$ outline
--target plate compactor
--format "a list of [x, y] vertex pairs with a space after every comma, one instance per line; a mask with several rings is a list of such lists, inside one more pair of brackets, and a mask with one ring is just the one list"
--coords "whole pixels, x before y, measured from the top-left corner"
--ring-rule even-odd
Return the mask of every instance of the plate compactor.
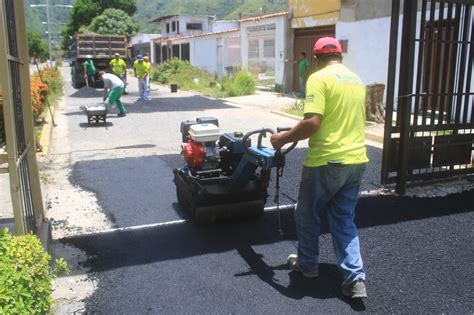
[[[195, 120], [181, 121], [182, 144], [182, 154], [186, 163], [184, 167], [174, 169], [174, 182], [176, 186], [178, 202], [181, 208], [186, 210], [195, 221], [202, 223], [225, 219], [257, 216], [263, 213], [265, 203], [268, 196], [267, 192], [272, 168], [277, 168], [276, 190], [278, 191], [274, 201], [278, 204], [279, 179], [282, 174], [286, 154], [296, 146], [296, 142], [284, 150], [277, 150], [262, 146], [262, 140], [266, 135], [276, 133], [271, 129], [266, 128], [252, 131], [245, 134], [238, 132], [220, 134], [218, 120], [213, 117], [200, 117]], [[257, 145], [252, 147], [250, 136], [258, 135]], [[278, 132], [289, 129], [278, 128]]]

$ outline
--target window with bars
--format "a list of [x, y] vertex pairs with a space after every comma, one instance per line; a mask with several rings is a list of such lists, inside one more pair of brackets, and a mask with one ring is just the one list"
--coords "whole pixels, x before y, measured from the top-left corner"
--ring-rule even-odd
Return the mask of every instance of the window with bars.
[[264, 42], [264, 49], [263, 54], [264, 52], [264, 57], [274, 58], [275, 56], [275, 39], [265, 39]]
[[259, 42], [256, 38], [255, 40], [249, 40], [248, 56], [249, 60], [251, 58], [258, 58], [259, 56]]

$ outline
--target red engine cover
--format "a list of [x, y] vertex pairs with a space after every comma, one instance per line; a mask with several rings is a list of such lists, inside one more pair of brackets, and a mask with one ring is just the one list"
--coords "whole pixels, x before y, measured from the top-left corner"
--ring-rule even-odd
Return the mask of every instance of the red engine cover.
[[206, 154], [205, 153], [205, 149], [203, 145], [194, 141], [191, 140], [190, 139], [186, 145], [184, 145], [182, 153], [187, 164], [193, 168], [197, 168], [197, 169], [202, 167], [205, 161]]

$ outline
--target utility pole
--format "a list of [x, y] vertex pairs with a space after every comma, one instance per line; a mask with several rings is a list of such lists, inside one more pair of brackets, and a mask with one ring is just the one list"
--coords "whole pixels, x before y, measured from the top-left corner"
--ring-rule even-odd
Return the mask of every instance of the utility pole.
[[[49, 62], [51, 67], [53, 66], [52, 53], [51, 31], [51, 26], [50, 28], [51, 23], [50, 18], [50, 9], [49, 0], [46, 0], [46, 4], [31, 4], [30, 7], [46, 7], [47, 23], [46, 21], [47, 26], [48, 40]], [[53, 7], [58, 7], [71, 8], [74, 6], [70, 5], [53, 5]]]
[[50, 20], [50, 13], [49, 4], [49, 0], [46, 0], [46, 4], [47, 20], [48, 41], [49, 59], [50, 63], [50, 67], [52, 67], [53, 66], [52, 55], [51, 39]]

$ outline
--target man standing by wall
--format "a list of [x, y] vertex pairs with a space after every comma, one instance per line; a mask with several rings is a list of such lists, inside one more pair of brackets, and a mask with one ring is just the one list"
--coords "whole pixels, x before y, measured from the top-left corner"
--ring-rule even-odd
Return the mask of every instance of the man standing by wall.
[[342, 291], [344, 295], [354, 298], [366, 298], [365, 274], [361, 257], [357, 229], [354, 222], [355, 210], [362, 176], [367, 162], [364, 134], [365, 120], [365, 88], [358, 76], [342, 65], [342, 50], [339, 42], [335, 38], [326, 37], [318, 40], [315, 45], [314, 50], [318, 71], [310, 76], [307, 83], [307, 95], [304, 107], [304, 119], [288, 132], [275, 134], [271, 138], [272, 145], [276, 148], [281, 148], [284, 144], [309, 138], [309, 148], [304, 164], [297, 205], [294, 216], [298, 238], [298, 255], [293, 254], [288, 257], [288, 263], [291, 269], [301, 273], [307, 277], [318, 277], [319, 251], [320, 215], [327, 212], [338, 265], [343, 275]]
[[124, 84], [122, 80], [117, 76], [113, 74], [107, 73], [100, 71], [99, 73], [99, 77], [104, 83], [104, 93], [103, 100], [104, 102], [108, 99], [107, 103], [110, 105], [116, 104], [119, 110], [118, 117], [122, 117], [126, 116], [126, 110], [123, 104], [120, 99], [120, 98], [124, 92]]
[[136, 60], [135, 60], [133, 68], [134, 68], [134, 73], [138, 80], [139, 90], [139, 100], [150, 100], [149, 96], [148, 95], [148, 84], [150, 69], [150, 64], [147, 62], [145, 62], [142, 55], [138, 55]]
[[284, 60], [287, 62], [297, 63], [298, 67], [298, 74], [300, 90], [304, 98], [306, 95], [306, 78], [308, 74], [309, 70], [309, 63], [306, 57], [306, 53], [301, 51], [300, 55], [300, 59], [296, 60]]
[[110, 62], [109, 64], [111, 72], [117, 76], [123, 81], [124, 85], [124, 94], [128, 94], [125, 91], [127, 77], [126, 76], [126, 71], [127, 67], [125, 61], [121, 59], [119, 54], [115, 53], [113, 58]]
[[94, 86], [95, 84], [95, 77], [96, 69], [91, 55], [87, 55], [86, 58], [87, 58], [83, 65], [84, 67], [84, 77], [86, 80], [88, 86]]

